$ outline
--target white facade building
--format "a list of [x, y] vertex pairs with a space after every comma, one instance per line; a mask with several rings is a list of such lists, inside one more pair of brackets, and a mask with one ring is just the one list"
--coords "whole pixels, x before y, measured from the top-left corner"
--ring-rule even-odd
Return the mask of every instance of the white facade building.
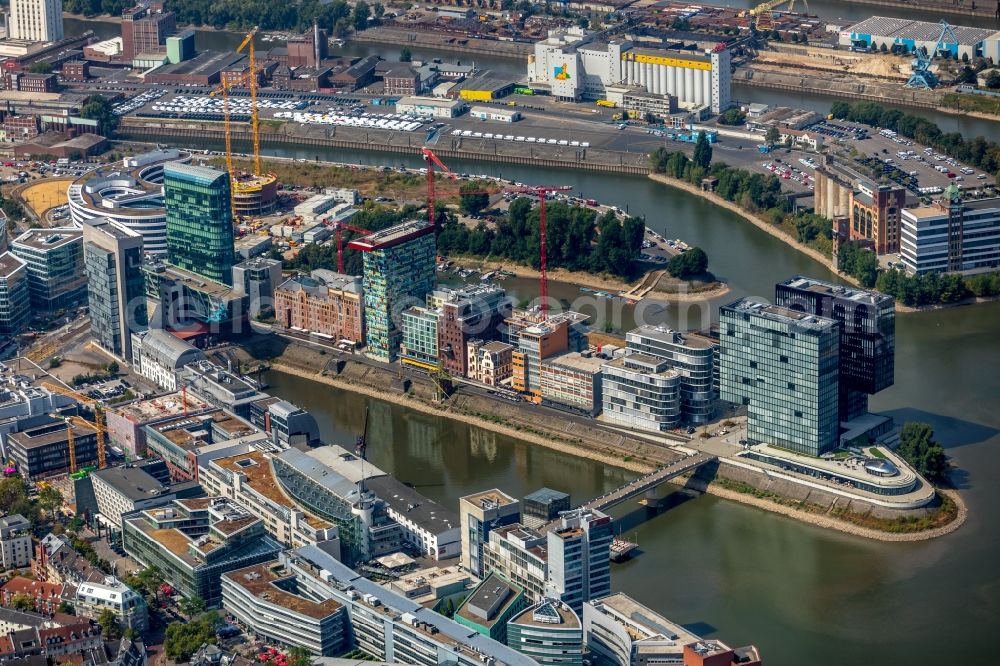
[[407, 96], [399, 99], [395, 106], [397, 113], [444, 118], [454, 118], [459, 116], [469, 108], [465, 100], [431, 97]]
[[8, 22], [8, 38], [36, 42], [48, 42], [61, 40], [64, 36], [63, 27], [62, 4], [60, 0], [11, 0]]
[[139, 594], [114, 577], [107, 577], [103, 583], [89, 582], [81, 583], [77, 589], [73, 604], [78, 614], [97, 618], [104, 610], [109, 609], [117, 615], [123, 628], [131, 628], [143, 633], [148, 627], [148, 611], [144, 598]]
[[662, 432], [675, 428], [681, 421], [681, 374], [671, 367], [667, 360], [644, 353], [633, 353], [627, 356], [617, 358], [603, 366], [603, 383], [602, 387], [603, 417], [605, 421], [643, 430]]
[[27, 567], [31, 562], [32, 556], [31, 523], [19, 514], [13, 514], [0, 518], [0, 565], [5, 571], [15, 568]]
[[205, 360], [205, 354], [200, 350], [159, 328], [132, 334], [132, 367], [141, 375], [153, 381], [161, 388], [167, 391], [175, 391], [179, 389], [178, 379], [180, 370], [189, 363]]
[[680, 106], [690, 109], [707, 108], [713, 113], [721, 113], [731, 106], [731, 57], [728, 50], [698, 51], [638, 48], [630, 41], [595, 42], [592, 34], [576, 27], [567, 29], [550, 31], [548, 38], [535, 43], [535, 53], [529, 57], [527, 72], [529, 82], [550, 86], [553, 96], [563, 99], [605, 100], [608, 86], [625, 85], [637, 86], [654, 95], [675, 96]]
[[930, 205], [903, 209], [901, 213], [900, 255], [908, 273], [920, 274], [931, 272], [973, 272], [1000, 267], [1000, 199], [985, 199], [976, 201], [962, 202], [957, 188], [948, 187], [941, 200]]

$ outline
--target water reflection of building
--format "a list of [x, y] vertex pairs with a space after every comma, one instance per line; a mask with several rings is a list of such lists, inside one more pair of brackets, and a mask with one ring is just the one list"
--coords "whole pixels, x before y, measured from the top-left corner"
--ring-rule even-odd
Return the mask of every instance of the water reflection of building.
[[469, 431], [469, 445], [470, 454], [474, 457], [482, 457], [487, 459], [491, 463], [495, 462], [499, 453], [496, 437], [496, 433], [478, 428], [471, 428]]

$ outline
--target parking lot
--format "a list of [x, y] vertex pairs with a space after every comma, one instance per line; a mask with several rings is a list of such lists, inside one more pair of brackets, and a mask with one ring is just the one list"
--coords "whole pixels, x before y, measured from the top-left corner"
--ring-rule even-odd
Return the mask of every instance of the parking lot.
[[865, 166], [890, 181], [905, 187], [913, 196], [932, 196], [938, 194], [951, 183], [968, 190], [992, 188], [992, 181], [986, 174], [956, 160], [888, 130], [871, 133], [867, 138], [848, 143], [859, 153], [851, 159], [858, 165]]

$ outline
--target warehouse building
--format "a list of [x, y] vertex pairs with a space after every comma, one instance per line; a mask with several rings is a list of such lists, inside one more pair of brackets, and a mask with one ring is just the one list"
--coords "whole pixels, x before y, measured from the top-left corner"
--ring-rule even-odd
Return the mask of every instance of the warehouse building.
[[666, 97], [675, 96], [679, 106], [690, 110], [707, 108], [713, 113], [720, 113], [731, 106], [731, 64], [729, 50], [722, 48], [709, 51], [675, 50], [636, 47], [628, 40], [605, 42], [594, 41], [594, 35], [578, 28], [550, 31], [548, 38], [535, 43], [535, 53], [528, 58], [527, 75], [532, 85], [549, 88], [553, 96], [572, 101], [608, 99], [608, 87], [636, 86], [645, 93]]
[[[880, 49], [883, 45], [888, 49], [904, 50], [908, 52], [923, 48], [928, 54], [935, 51], [943, 27], [938, 23], [880, 16], [875, 16], [840, 30], [839, 45], [859, 49]], [[993, 29], [958, 26], [952, 26], [957, 42], [946, 36], [943, 45], [943, 50], [948, 52], [951, 58], [959, 59], [966, 55], [969, 59], [979, 56], [992, 57], [997, 62], [997, 52], [1000, 33]]]
[[455, 100], [430, 97], [409, 96], [400, 98], [396, 105], [396, 113], [445, 118], [455, 118], [465, 112], [469, 105], [463, 100]]

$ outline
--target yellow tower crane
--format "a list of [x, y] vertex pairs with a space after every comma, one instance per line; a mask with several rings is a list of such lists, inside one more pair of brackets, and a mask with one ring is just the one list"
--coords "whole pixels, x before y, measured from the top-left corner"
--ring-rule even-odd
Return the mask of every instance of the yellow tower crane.
[[249, 69], [249, 86], [251, 98], [251, 128], [253, 144], [254, 166], [254, 175], [261, 176], [260, 140], [259, 135], [259, 114], [257, 102], [258, 82], [258, 71], [256, 65], [254, 39], [258, 31], [256, 26], [246, 36], [237, 48], [235, 53], [242, 53], [244, 49], [248, 49]]
[[70, 465], [70, 473], [76, 472], [76, 462], [75, 447], [72, 428], [74, 424], [94, 429], [97, 433], [97, 443], [98, 469], [104, 469], [106, 465], [105, 434], [107, 430], [104, 424], [102, 403], [88, 396], [50, 382], [42, 382], [41, 386], [51, 392], [73, 398], [82, 403], [91, 406], [94, 412], [94, 422], [90, 422], [77, 416], [67, 417], [67, 429]]

